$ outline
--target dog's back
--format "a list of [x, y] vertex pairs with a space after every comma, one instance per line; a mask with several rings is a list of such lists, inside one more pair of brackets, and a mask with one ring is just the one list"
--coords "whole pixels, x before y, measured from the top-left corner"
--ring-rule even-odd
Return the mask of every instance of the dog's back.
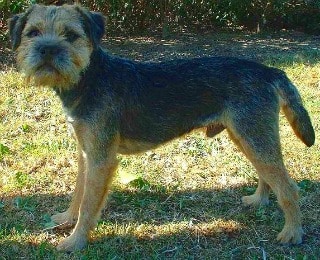
[[262, 114], [255, 124], [266, 123], [263, 117], [269, 113], [274, 115], [273, 124], [277, 121], [280, 106], [281, 106], [296, 134], [308, 147], [314, 143], [314, 131], [308, 113], [304, 108], [299, 94], [296, 88], [281, 70], [271, 68], [255, 62], [231, 57], [210, 57], [170, 61], [158, 63], [139, 63], [110, 56], [104, 53], [109, 72], [106, 70], [104, 84], [108, 83], [108, 91], [115, 92], [117, 97], [121, 97], [120, 116], [120, 131], [125, 138], [154, 143], [161, 143], [172, 139], [196, 128], [207, 127], [207, 136], [213, 136], [228, 126], [228, 117], [251, 117], [256, 114]]

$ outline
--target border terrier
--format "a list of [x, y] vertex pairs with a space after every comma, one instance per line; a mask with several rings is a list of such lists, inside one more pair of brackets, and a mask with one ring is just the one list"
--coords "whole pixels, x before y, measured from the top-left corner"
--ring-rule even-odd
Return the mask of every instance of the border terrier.
[[174, 60], [157, 63], [147, 62], [137, 62], [113, 56], [102, 49], [100, 43], [104, 33], [105, 21], [101, 14], [89, 11], [77, 5], [51, 6], [34, 5], [24, 13], [12, 17], [9, 21], [9, 31], [18, 66], [36, 86], [50, 86], [60, 98], [68, 121], [72, 128], [78, 144], [78, 173], [75, 190], [70, 206], [66, 211], [52, 216], [54, 222], [59, 223], [76, 224], [71, 234], [57, 245], [59, 250], [71, 251], [83, 248], [87, 243], [90, 232], [95, 226], [105, 202], [117, 165], [117, 154], [133, 154], [151, 149], [196, 129], [204, 128], [208, 137], [212, 137], [224, 130], [255, 167], [259, 176], [258, 187], [253, 195], [242, 197], [244, 204], [249, 205], [267, 204], [270, 190], [276, 194], [278, 202], [284, 213], [286, 223], [277, 238], [280, 242], [298, 244], [302, 242], [302, 232], [301, 214], [298, 202], [298, 187], [290, 177], [284, 165], [281, 150], [279, 134], [279, 113], [282, 109], [294, 132], [308, 147], [314, 145], [315, 135], [308, 113], [304, 107], [296, 87], [292, 84], [283, 71], [246, 60], [228, 57], [210, 57]]

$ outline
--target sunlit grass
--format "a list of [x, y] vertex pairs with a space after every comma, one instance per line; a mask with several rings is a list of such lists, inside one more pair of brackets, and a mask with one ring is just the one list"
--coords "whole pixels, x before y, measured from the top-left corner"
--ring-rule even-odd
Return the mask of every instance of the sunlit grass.
[[[68, 255], [56, 251], [54, 247], [70, 230], [50, 230], [50, 214], [67, 208], [75, 183], [76, 163], [76, 144], [69, 134], [59, 100], [49, 89], [28, 86], [18, 72], [12, 71], [0, 71], [0, 256], [7, 260], [15, 256], [31, 259], [51, 258], [126, 259], [204, 258], [219, 259], [241, 258], [260, 259], [264, 250], [271, 259], [315, 257], [320, 255], [318, 240], [320, 235], [319, 196], [320, 148], [318, 143], [310, 148], [306, 148], [295, 136], [286, 119], [281, 115], [281, 133], [285, 163], [291, 175], [298, 183], [301, 190], [301, 202], [306, 233], [304, 245], [297, 247], [284, 247], [277, 244], [274, 239], [283, 226], [283, 216], [277, 205], [274, 195], [270, 206], [257, 209], [246, 209], [241, 205], [240, 197], [254, 192], [257, 180], [255, 170], [233, 144], [225, 133], [208, 140], [202, 132], [193, 133], [159, 148], [136, 156], [119, 156], [120, 166], [114, 182], [114, 187], [97, 228], [92, 235], [93, 242], [83, 251]], [[320, 54], [317, 49], [296, 55], [270, 55], [263, 63], [283, 69], [297, 86], [310, 113], [318, 136], [320, 132]]]

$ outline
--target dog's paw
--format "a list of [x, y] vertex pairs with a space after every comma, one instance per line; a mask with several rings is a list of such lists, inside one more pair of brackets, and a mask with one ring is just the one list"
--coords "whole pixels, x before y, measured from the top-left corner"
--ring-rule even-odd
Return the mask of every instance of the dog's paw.
[[77, 217], [75, 215], [71, 214], [67, 211], [64, 212], [55, 214], [56, 215], [51, 216], [51, 219], [54, 223], [59, 224], [63, 224], [67, 226], [71, 226], [75, 224], [76, 222]]
[[303, 231], [301, 227], [287, 227], [285, 226], [282, 231], [278, 234], [277, 239], [280, 243], [285, 244], [301, 244], [302, 242]]
[[244, 205], [249, 206], [255, 206], [255, 207], [267, 205], [269, 204], [269, 198], [266, 196], [261, 196], [256, 194], [252, 194], [254, 195], [244, 196], [242, 197], [242, 201]]
[[85, 236], [81, 236], [77, 235], [75, 233], [64, 239], [58, 244], [57, 249], [59, 251], [73, 252], [74, 251], [83, 249], [87, 244], [87, 239]]

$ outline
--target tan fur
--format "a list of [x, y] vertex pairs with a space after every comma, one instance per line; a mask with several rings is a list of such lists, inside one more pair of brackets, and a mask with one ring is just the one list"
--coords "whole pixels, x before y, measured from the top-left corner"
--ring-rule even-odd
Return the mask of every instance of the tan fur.
[[[244, 196], [242, 199], [243, 203], [247, 205], [251, 205], [255, 206], [268, 203], [268, 200], [270, 188], [274, 191], [278, 199], [279, 204], [285, 215], [285, 226], [277, 238], [281, 243], [287, 243], [291, 241], [296, 244], [302, 242], [301, 214], [298, 202], [299, 197], [298, 192], [298, 187], [290, 177], [287, 172], [283, 163], [281, 154], [266, 154], [263, 156], [259, 156], [259, 154], [252, 145], [242, 138], [242, 134], [237, 133], [237, 130], [228, 130], [229, 135], [234, 142], [240, 148], [255, 167], [259, 176], [259, 184], [255, 193], [250, 196]], [[273, 140], [275, 141], [272, 145], [279, 147], [273, 150], [275, 152], [280, 151], [280, 142], [279, 140]]]
[[[119, 136], [115, 136], [108, 149], [108, 160], [99, 162], [95, 153], [99, 153], [99, 151], [95, 149], [96, 145], [95, 135], [97, 130], [94, 125], [88, 125], [86, 122], [82, 123], [74, 122], [73, 129], [78, 142], [79, 158], [79, 167], [76, 187], [72, 201], [67, 211], [52, 216], [53, 221], [59, 224], [72, 225], [77, 220], [77, 224], [71, 235], [60, 243], [58, 247], [59, 250], [81, 249], [87, 242], [89, 233], [94, 227], [100, 215], [101, 210], [104, 205], [114, 175], [118, 166], [116, 155], [119, 142]], [[79, 212], [83, 212], [85, 213], [79, 217]], [[90, 151], [90, 153], [86, 153], [85, 151]]]
[[156, 147], [153, 143], [141, 142], [136, 141], [122, 138], [120, 141], [119, 148], [118, 152], [122, 154], [130, 154], [139, 153], [152, 149]]
[[[31, 16], [27, 24], [22, 32], [21, 43], [17, 50], [17, 65], [25, 75], [28, 82], [32, 82], [38, 86], [52, 86], [54, 85], [67, 88], [78, 82], [80, 78], [80, 72], [88, 66], [92, 50], [92, 46], [81, 25], [77, 23], [74, 23], [74, 19], [78, 19], [78, 14], [71, 8], [66, 7], [65, 11], [56, 16], [51, 19], [47, 18], [47, 12], [45, 11], [37, 13], [37, 16]], [[55, 67], [54, 72], [52, 69], [44, 68], [41, 70], [38, 69], [39, 62], [33, 62], [35, 59], [32, 53], [32, 44], [34, 39], [26, 36], [27, 32], [34, 28], [36, 28], [42, 33], [46, 34], [49, 41], [53, 35], [58, 35], [60, 40], [66, 45], [71, 59], [69, 64], [64, 63], [64, 64]], [[71, 44], [65, 42], [64, 39], [66, 26], [78, 33], [81, 37]], [[51, 28], [53, 18], [55, 21], [55, 27]]]

